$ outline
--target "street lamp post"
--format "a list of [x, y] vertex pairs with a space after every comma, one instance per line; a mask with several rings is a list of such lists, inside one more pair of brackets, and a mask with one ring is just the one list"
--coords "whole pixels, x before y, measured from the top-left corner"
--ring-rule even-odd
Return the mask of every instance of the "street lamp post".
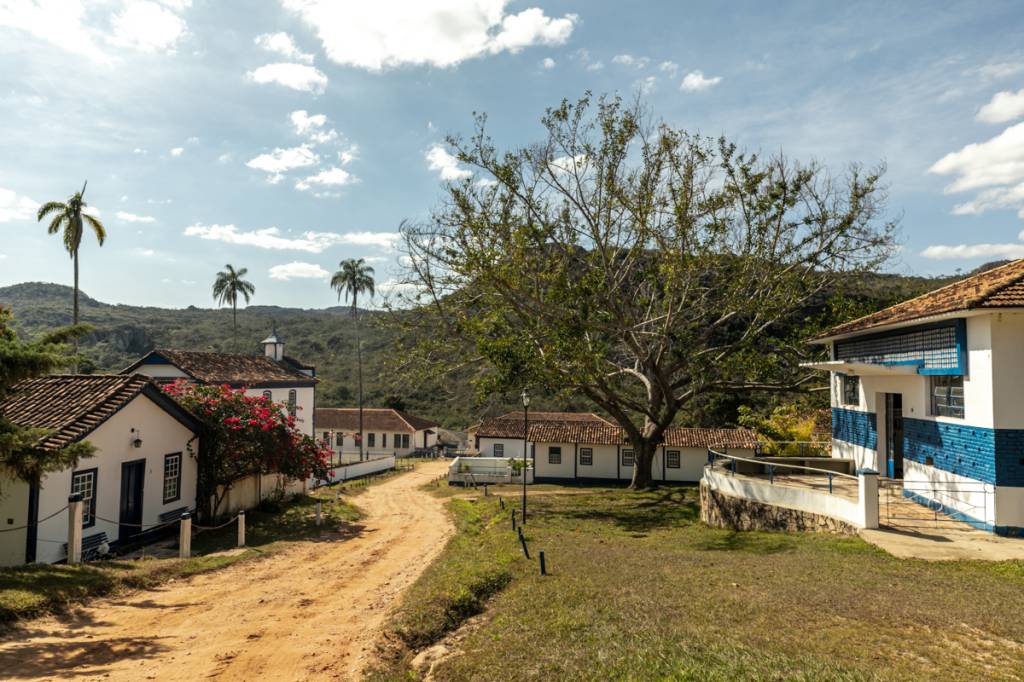
[[528, 438], [528, 409], [530, 401], [530, 397], [525, 387], [521, 394], [521, 398], [524, 409], [523, 463], [522, 474], [523, 489], [522, 496], [522, 523], [526, 524], [527, 508], [527, 466]]

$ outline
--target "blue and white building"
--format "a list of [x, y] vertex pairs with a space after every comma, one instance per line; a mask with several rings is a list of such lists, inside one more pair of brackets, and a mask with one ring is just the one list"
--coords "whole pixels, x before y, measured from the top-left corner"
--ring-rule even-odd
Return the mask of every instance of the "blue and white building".
[[876, 469], [888, 478], [901, 480], [904, 495], [978, 527], [1003, 535], [1024, 535], [1024, 260], [1015, 261], [832, 329], [814, 341], [828, 346], [831, 360], [808, 365], [829, 372], [831, 389], [833, 456], [854, 459], [860, 467]]

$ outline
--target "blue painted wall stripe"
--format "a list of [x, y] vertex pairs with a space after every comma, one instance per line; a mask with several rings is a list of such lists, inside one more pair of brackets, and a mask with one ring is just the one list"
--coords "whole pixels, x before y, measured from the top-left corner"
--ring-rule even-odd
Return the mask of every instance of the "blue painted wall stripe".
[[1003, 486], [1024, 486], [1024, 429], [995, 429], [943, 422], [904, 418], [904, 455], [906, 459], [927, 465], [926, 458], [932, 458], [932, 466], [945, 471], [988, 483]]
[[832, 412], [832, 430], [833, 438], [873, 450], [877, 449], [877, 429], [876, 414], [867, 412], [833, 407]]

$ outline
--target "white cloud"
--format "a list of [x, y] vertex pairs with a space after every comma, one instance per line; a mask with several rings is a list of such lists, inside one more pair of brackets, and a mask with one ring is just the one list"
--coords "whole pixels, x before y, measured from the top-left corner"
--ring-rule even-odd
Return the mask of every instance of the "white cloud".
[[4, 222], [28, 220], [35, 220], [36, 214], [39, 207], [38, 203], [27, 197], [17, 195], [14, 191], [0, 187], [0, 222]]
[[82, 211], [85, 214], [98, 218], [101, 216], [101, 212], [99, 208], [95, 206], [90, 205], [85, 207]]
[[549, 70], [555, 68], [556, 64], [555, 60], [549, 57], [547, 57], [542, 60], [541, 65], [543, 69]]
[[556, 173], [584, 173], [587, 168], [587, 156], [584, 154], [580, 154], [573, 157], [565, 156], [553, 158], [548, 164], [551, 170]]
[[125, 222], [136, 223], [152, 223], [157, 222], [155, 218], [151, 216], [140, 215], [122, 211], [118, 211], [115, 215], [119, 219]]
[[659, 70], [667, 73], [671, 76], [674, 76], [678, 70], [679, 66], [678, 64], [672, 61], [664, 61], [659, 64]]
[[592, 63], [587, 64], [586, 69], [589, 71], [598, 71], [604, 69], [604, 65], [601, 61], [597, 61]]
[[259, 155], [247, 162], [245, 166], [272, 174], [278, 174], [295, 169], [310, 166], [319, 162], [319, 156], [306, 145], [290, 148], [275, 148], [272, 152]]
[[136, 254], [145, 257], [153, 257], [156, 252], [152, 249], [143, 248], [139, 247], [134, 250]]
[[170, 155], [173, 157], [180, 157], [184, 152], [184, 147], [175, 147], [170, 150]]
[[977, 69], [977, 73], [984, 79], [989, 81], [1003, 79], [1015, 75], [1024, 71], [1024, 62], [997, 62], [985, 65]]
[[617, 64], [627, 66], [635, 67], [639, 69], [646, 67], [649, 62], [648, 57], [638, 57], [628, 54], [621, 54], [613, 57], [612, 61]]
[[143, 52], [171, 51], [177, 43], [186, 33], [187, 25], [178, 15], [154, 2], [146, 0], [138, 0], [130, 3], [121, 11], [112, 17], [113, 32], [109, 41], [115, 45], [133, 48]]
[[289, 115], [296, 134], [308, 137], [313, 143], [324, 144], [337, 140], [339, 136], [335, 129], [324, 130], [328, 119], [324, 114], [311, 115], [305, 110], [296, 110]]
[[309, 190], [313, 185], [328, 186], [343, 186], [356, 182], [357, 178], [342, 168], [332, 167], [321, 172], [298, 181], [295, 186], [301, 191]]
[[684, 77], [680, 85], [680, 90], [687, 92], [697, 92], [707, 90], [722, 81], [721, 77], [717, 77], [706, 78], [702, 71], [697, 70], [689, 73]]
[[1015, 93], [1011, 91], [1004, 91], [996, 93], [990, 102], [979, 109], [976, 120], [989, 123], [1004, 123], [1024, 115], [1024, 88]]
[[247, 73], [247, 79], [260, 84], [276, 83], [295, 90], [321, 94], [325, 91], [328, 81], [327, 76], [313, 66], [295, 63], [275, 63], [265, 65]]
[[375, 232], [336, 233], [308, 231], [303, 233], [297, 238], [284, 237], [278, 227], [272, 227], [250, 231], [240, 231], [234, 224], [222, 225], [206, 225], [198, 223], [186, 228], [183, 234], [209, 240], [218, 241], [234, 245], [254, 246], [259, 248], [303, 251], [311, 253], [320, 253], [332, 246], [344, 244], [376, 246], [391, 249], [400, 237], [397, 233]]
[[[965, 244], [955, 245], [933, 245], [926, 248], [921, 255], [931, 259], [965, 259], [988, 258], [1024, 258], [1024, 241], [1017, 243], [989, 243], [969, 245]], [[1018, 235], [1018, 239], [1024, 240], [1024, 232]]]
[[458, 160], [439, 144], [435, 144], [424, 154], [430, 170], [438, 172], [441, 179], [447, 181], [454, 181], [470, 177], [473, 172], [460, 166]]
[[373, 3], [341, 3], [330, 0], [282, 0], [283, 5], [296, 13], [317, 33], [329, 58], [335, 62], [374, 71], [407, 65], [454, 66], [468, 59], [504, 51], [515, 52], [532, 45], [561, 45], [567, 41], [578, 21], [577, 15], [568, 14], [560, 18], [547, 17], [540, 8], [528, 8], [516, 14], [506, 14], [505, 9], [510, 0], [440, 0], [412, 3], [401, 0], [379, 0]]
[[989, 186], [1008, 185], [1024, 181], [1024, 123], [1018, 123], [985, 142], [966, 145], [961, 150], [947, 154], [932, 165], [927, 172], [943, 175], [951, 174], [957, 176], [953, 183], [946, 188], [947, 193], [957, 192]]
[[148, 150], [144, 148], [141, 148], [137, 147], [133, 149], [133, 153], [135, 154], [144, 155], [148, 154]]
[[271, 52], [282, 55], [284, 57], [309, 64], [312, 64], [314, 58], [312, 54], [305, 53], [298, 49], [290, 35], [283, 32], [269, 34], [263, 34], [255, 38], [255, 44], [265, 50]]
[[7, 254], [0, 254], [0, 260], [2, 260], [7, 258]]
[[218, 162], [223, 164], [230, 162], [233, 158], [233, 153], [227, 152], [218, 156]]
[[269, 271], [270, 278], [278, 280], [286, 281], [294, 279], [316, 279], [325, 280], [329, 278], [330, 273], [318, 264], [295, 261], [289, 263], [272, 266]]
[[112, 60], [95, 42], [103, 37], [85, 25], [86, 3], [81, 0], [7, 0], [0, 4], [0, 26], [7, 26], [22, 30], [65, 50], [85, 56], [99, 63], [108, 63]]
[[654, 91], [657, 80], [656, 76], [651, 75], [634, 82], [634, 87], [642, 94], [647, 95]]

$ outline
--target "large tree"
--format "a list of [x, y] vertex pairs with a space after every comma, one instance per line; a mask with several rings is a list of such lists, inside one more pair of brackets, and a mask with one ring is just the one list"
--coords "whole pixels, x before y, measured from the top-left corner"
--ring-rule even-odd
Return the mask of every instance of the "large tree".
[[255, 286], [244, 278], [247, 273], [247, 268], [241, 268], [237, 270], [230, 264], [225, 264], [225, 270], [217, 273], [212, 289], [213, 298], [220, 305], [230, 304], [232, 308], [233, 334], [233, 348], [237, 351], [237, 306], [239, 297], [243, 297], [247, 305], [255, 291]]
[[360, 294], [368, 294], [371, 299], [375, 292], [374, 269], [366, 264], [364, 258], [343, 260], [339, 264], [339, 270], [334, 273], [330, 282], [331, 288], [337, 291], [339, 302], [344, 294], [346, 300], [351, 299], [351, 313], [356, 326], [357, 368], [358, 378], [358, 436], [361, 461], [363, 457], [363, 391], [360, 325], [357, 301]]
[[[79, 325], [79, 252], [86, 223], [91, 228], [100, 246], [104, 243], [106, 236], [105, 228], [98, 218], [85, 212], [88, 205], [83, 198], [87, 184], [86, 180], [81, 191], [77, 192], [64, 202], [49, 201], [38, 208], [37, 221], [42, 221], [46, 216], [53, 215], [48, 227], [48, 234], [62, 233], [62, 237], [65, 248], [73, 260], [73, 325]], [[78, 342], [76, 336], [74, 340], [76, 355]], [[78, 369], [76, 361], [74, 372]]]
[[44, 429], [20, 427], [7, 420], [3, 413], [3, 400], [19, 381], [46, 374], [73, 364], [75, 357], [68, 354], [67, 342], [87, 330], [83, 327], [63, 328], [28, 343], [21, 341], [10, 326], [11, 314], [7, 309], [0, 307], [0, 467], [15, 478], [37, 486], [45, 473], [74, 466], [80, 458], [90, 456], [95, 449], [88, 442], [82, 441], [60, 450], [43, 449], [37, 445], [49, 432]]
[[418, 349], [418, 358], [443, 359], [442, 347], [461, 339], [475, 354], [449, 362], [479, 361], [485, 368], [478, 381], [486, 390], [507, 391], [527, 384], [552, 393], [583, 393], [621, 425], [636, 454], [632, 487], [649, 486], [653, 456], [666, 430], [686, 405], [711, 395], [774, 389], [798, 389], [812, 378], [797, 367], [804, 349], [791, 332], [807, 304], [847, 272], [878, 267], [891, 253], [895, 224], [882, 218], [882, 170], [852, 165], [839, 176], [816, 164], [801, 164], [778, 154], [765, 157], [743, 152], [725, 139], [708, 139], [651, 120], [639, 101], [627, 106], [618, 99], [591, 100], [590, 96], [549, 109], [542, 120], [547, 136], [537, 144], [500, 152], [487, 133], [483, 115], [472, 137], [447, 139], [457, 159], [474, 171], [473, 177], [446, 185], [445, 198], [429, 222], [403, 226], [414, 302], [426, 303], [417, 319], [434, 331]]

